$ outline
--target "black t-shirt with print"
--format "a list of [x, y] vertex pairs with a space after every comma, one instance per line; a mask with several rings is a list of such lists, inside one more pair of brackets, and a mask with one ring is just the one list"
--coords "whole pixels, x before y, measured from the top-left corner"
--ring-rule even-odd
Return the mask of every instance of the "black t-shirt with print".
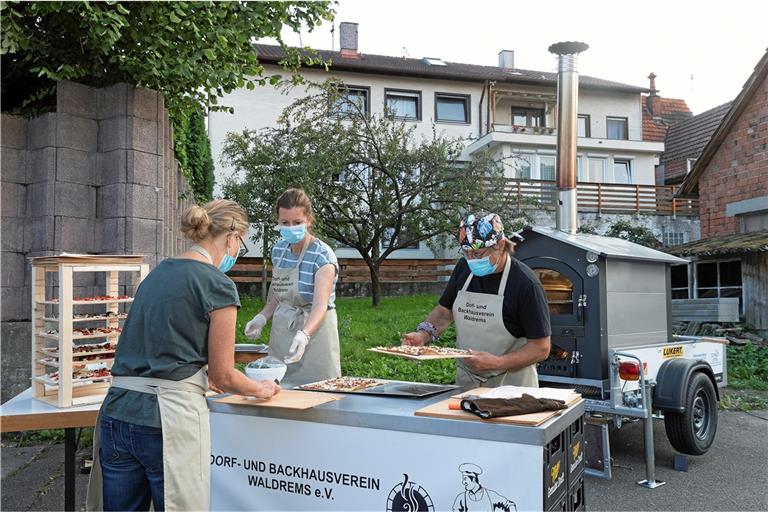
[[[528, 266], [511, 256], [511, 264], [503, 300], [502, 313], [504, 325], [513, 336], [534, 339], [546, 337], [551, 335], [549, 311], [546, 296], [538, 278]], [[438, 303], [451, 310], [458, 293], [471, 273], [466, 261], [463, 257], [456, 265], [445, 289]], [[474, 276], [466, 291], [497, 295], [503, 272], [499, 272], [481, 277]]]

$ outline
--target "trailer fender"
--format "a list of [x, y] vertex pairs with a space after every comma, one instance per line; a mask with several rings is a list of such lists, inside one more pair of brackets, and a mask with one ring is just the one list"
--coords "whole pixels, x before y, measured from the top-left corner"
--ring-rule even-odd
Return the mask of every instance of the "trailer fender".
[[703, 372], [714, 384], [718, 402], [720, 400], [719, 393], [711, 366], [705, 361], [681, 358], [666, 360], [659, 369], [656, 378], [652, 401], [654, 409], [665, 411], [680, 413], [684, 412], [686, 407], [685, 398], [689, 380], [695, 372]]

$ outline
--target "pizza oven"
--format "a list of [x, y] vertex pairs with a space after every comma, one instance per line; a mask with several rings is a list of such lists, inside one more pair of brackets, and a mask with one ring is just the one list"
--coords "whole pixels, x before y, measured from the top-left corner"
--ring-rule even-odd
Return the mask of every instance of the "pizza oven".
[[544, 383], [576, 385], [583, 394], [604, 396], [609, 386], [608, 350], [662, 343], [671, 339], [671, 317], [670, 264], [685, 262], [679, 258], [620, 239], [586, 234], [570, 234], [556, 229], [533, 227], [524, 230], [521, 234], [524, 239], [516, 248], [516, 257], [530, 267], [539, 278], [546, 293], [552, 327], [552, 348], [549, 358], [538, 365], [539, 380]]
[[564, 385], [575, 387], [585, 396], [606, 398], [609, 388], [609, 350], [663, 343], [671, 339], [671, 313], [670, 264], [685, 263], [683, 259], [620, 239], [579, 233], [576, 194], [576, 172], [578, 89], [577, 55], [589, 47], [584, 43], [563, 42], [552, 45], [548, 50], [558, 55], [557, 175], [555, 228], [530, 227], [520, 232], [524, 240], [516, 247], [516, 257], [530, 267], [538, 276], [546, 292], [552, 327], [552, 349], [548, 359], [538, 364], [539, 380], [547, 385]]

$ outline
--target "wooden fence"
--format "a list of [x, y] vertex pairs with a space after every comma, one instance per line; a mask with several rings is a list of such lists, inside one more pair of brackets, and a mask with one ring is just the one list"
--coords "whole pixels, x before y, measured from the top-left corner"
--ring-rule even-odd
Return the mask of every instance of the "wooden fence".
[[[631, 213], [640, 214], [697, 216], [699, 204], [697, 199], [681, 199], [673, 197], [677, 187], [670, 185], [665, 186], [577, 182], [577, 207], [580, 212], [615, 213]], [[555, 182], [550, 180], [532, 180], [510, 179], [506, 183], [505, 192], [517, 198], [517, 206], [521, 209], [554, 209]]]
[[[380, 268], [380, 282], [438, 282], [442, 276], [450, 276], [453, 266], [457, 261], [453, 259], [389, 259], [384, 261]], [[236, 283], [261, 283], [263, 279], [263, 258], [241, 257], [228, 273], [229, 277]], [[364, 282], [370, 282], [370, 272], [366, 264], [362, 259], [343, 258], [338, 260], [340, 270], [339, 283]], [[271, 264], [267, 260], [267, 282], [271, 282]]]

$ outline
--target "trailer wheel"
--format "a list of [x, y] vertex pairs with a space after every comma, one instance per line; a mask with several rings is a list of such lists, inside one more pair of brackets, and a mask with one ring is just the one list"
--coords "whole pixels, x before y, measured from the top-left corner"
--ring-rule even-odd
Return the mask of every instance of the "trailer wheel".
[[681, 413], [665, 412], [665, 426], [668, 439], [674, 448], [681, 453], [693, 455], [701, 455], [706, 453], [714, 440], [717, 428], [717, 417], [718, 405], [714, 386], [708, 376], [701, 372], [696, 372], [691, 377], [688, 383], [685, 398], [685, 410]]

